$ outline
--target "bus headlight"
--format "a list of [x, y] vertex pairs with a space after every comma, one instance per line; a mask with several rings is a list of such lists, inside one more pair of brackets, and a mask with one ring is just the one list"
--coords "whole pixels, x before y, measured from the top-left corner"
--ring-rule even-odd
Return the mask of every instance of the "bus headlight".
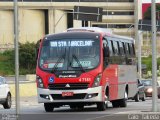
[[98, 87], [100, 85], [101, 77], [103, 75], [99, 74], [98, 74], [94, 80], [94, 82], [92, 86], [93, 87]]
[[41, 77], [37, 76], [36, 81], [37, 79], [37, 84], [38, 88], [44, 88], [44, 86], [43, 81]]

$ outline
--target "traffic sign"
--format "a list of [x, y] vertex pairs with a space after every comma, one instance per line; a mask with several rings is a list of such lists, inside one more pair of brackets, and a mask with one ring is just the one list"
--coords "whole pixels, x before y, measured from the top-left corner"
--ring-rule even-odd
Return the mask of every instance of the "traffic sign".
[[77, 20], [91, 21], [95, 21], [100, 22], [102, 21], [102, 16], [103, 8], [96, 7], [92, 7], [80, 6], [74, 6], [74, 19]]

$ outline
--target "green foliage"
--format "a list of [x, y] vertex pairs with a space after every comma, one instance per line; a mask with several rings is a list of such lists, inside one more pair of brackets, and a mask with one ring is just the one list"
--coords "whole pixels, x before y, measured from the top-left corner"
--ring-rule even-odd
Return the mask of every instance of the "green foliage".
[[147, 67], [147, 71], [151, 71], [152, 67], [152, 56], [148, 56], [150, 57], [143, 57], [142, 60], [142, 64], [145, 64]]
[[14, 51], [12, 50], [6, 50], [8, 51], [4, 51], [3, 53], [0, 53], [0, 75], [13, 75], [14, 73]]
[[[19, 71], [21, 75], [26, 74], [31, 74], [35, 73], [36, 63], [36, 54], [35, 52], [36, 48], [34, 43], [30, 43], [28, 42], [24, 44], [21, 44], [20, 42], [19, 47], [19, 63], [20, 69]], [[14, 50], [7, 50], [2, 53], [0, 53], [0, 75], [13, 75], [15, 74], [14, 69], [15, 71], [15, 59]]]
[[[152, 56], [151, 55], [148, 57], [143, 57], [142, 60], [142, 64], [146, 64], [147, 67], [147, 71], [152, 71]], [[159, 69], [160, 63], [160, 58], [158, 58], [157, 61], [157, 69]]]
[[[152, 20], [151, 19], [151, 5], [144, 14], [144, 19]], [[156, 4], [156, 12], [157, 10], [156, 15], [156, 19], [160, 19], [160, 4]]]
[[35, 44], [34, 43], [30, 43], [28, 42], [24, 44], [20, 44], [19, 51], [19, 57], [20, 55], [19, 59], [20, 63], [20, 68], [24, 68], [28, 70], [31, 70], [35, 68], [36, 66], [36, 56], [35, 58], [36, 54], [35, 49]]

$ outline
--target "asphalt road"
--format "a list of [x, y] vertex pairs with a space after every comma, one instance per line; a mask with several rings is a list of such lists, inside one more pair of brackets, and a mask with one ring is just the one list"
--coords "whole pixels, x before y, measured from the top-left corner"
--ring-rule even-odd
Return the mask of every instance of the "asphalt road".
[[[128, 101], [128, 106], [125, 108], [113, 108], [111, 103], [109, 104], [109, 108], [105, 111], [97, 111], [96, 107], [95, 105], [91, 106], [87, 106], [82, 110], [77, 110], [71, 109], [67, 106], [66, 106], [59, 108], [55, 108], [54, 112], [48, 113], [46, 113], [43, 107], [43, 104], [38, 104], [36, 98], [37, 97], [32, 97], [28, 98], [21, 98], [21, 107], [20, 111], [21, 115], [19, 116], [20, 120], [120, 120], [134, 120], [132, 119], [137, 120], [135, 119], [142, 120], [159, 120], [160, 118], [160, 112], [157, 114], [151, 112], [152, 106], [152, 102], [151, 98], [146, 98], [148, 99], [144, 102], [140, 101], [141, 102], [135, 102], [131, 100]], [[14, 113], [15, 115], [15, 105], [13, 100], [13, 105], [11, 109], [7, 110], [4, 110], [2, 106], [0, 106], [0, 120], [8, 120], [3, 118], [9, 118], [13, 120], [15, 118]], [[158, 107], [160, 110], [160, 98], [158, 101]]]

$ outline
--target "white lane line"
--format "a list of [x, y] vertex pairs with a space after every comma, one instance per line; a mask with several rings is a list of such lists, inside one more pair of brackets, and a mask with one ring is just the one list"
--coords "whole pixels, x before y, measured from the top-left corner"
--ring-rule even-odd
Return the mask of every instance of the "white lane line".
[[106, 117], [115, 115], [113, 114], [108, 114], [110, 115], [105, 115], [97, 117], [86, 119], [87, 120], [94, 120]]

